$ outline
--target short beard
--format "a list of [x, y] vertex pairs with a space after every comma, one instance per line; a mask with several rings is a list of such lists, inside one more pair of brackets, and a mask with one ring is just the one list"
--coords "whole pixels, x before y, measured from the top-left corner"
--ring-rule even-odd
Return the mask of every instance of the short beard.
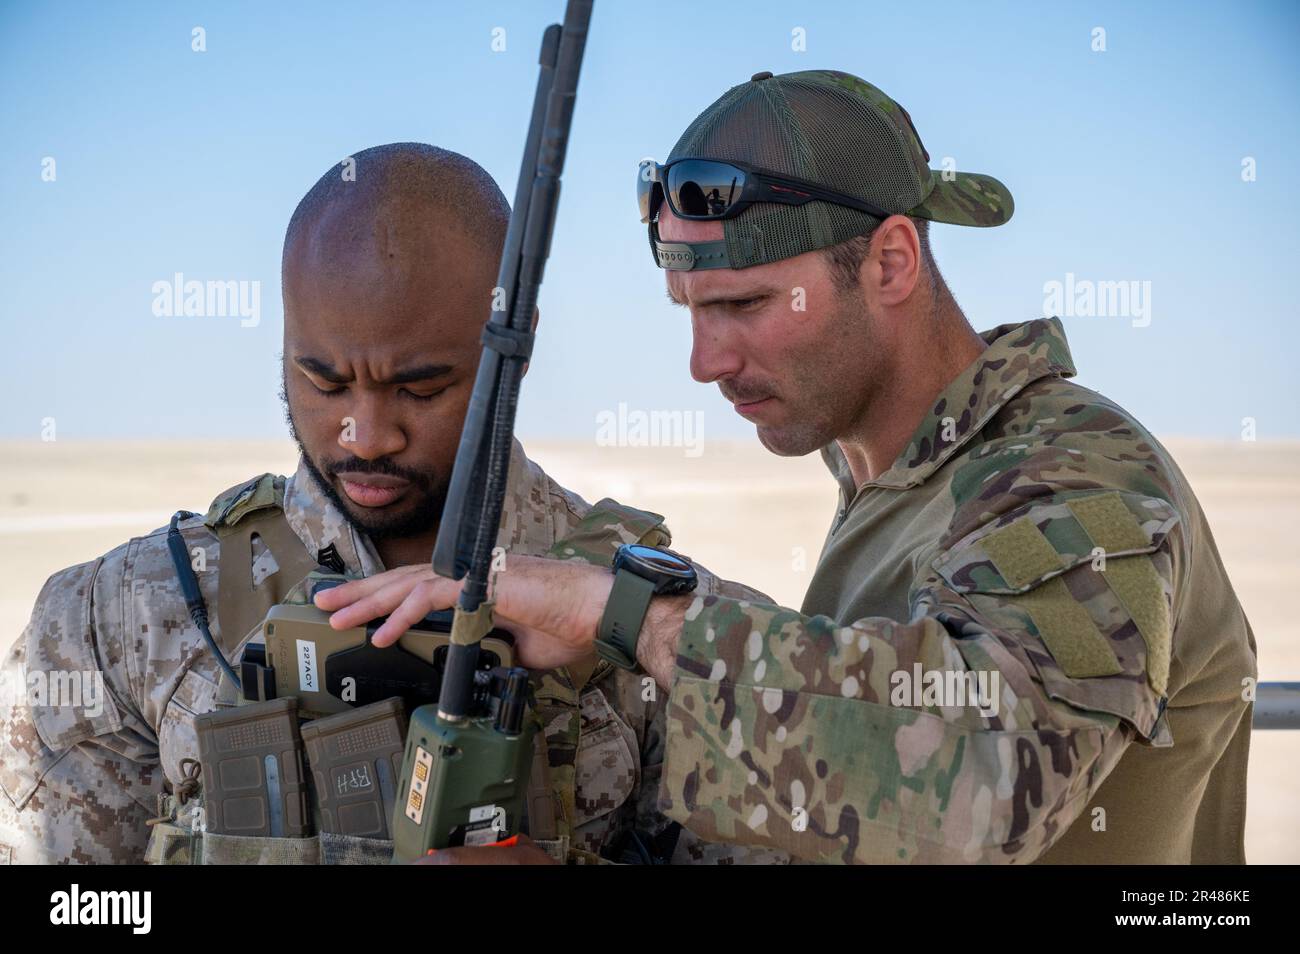
[[[350, 523], [373, 541], [399, 540], [423, 536], [437, 529], [445, 505], [448, 489], [448, 481], [431, 474], [400, 467], [384, 458], [370, 461], [353, 456], [339, 462], [328, 462], [323, 469], [307, 451], [294, 422], [287, 396], [287, 388], [282, 377], [280, 394], [289, 431], [298, 448], [302, 461], [321, 493], [347, 518]], [[419, 503], [409, 513], [384, 517], [357, 512], [354, 505], [340, 495], [327, 474], [340, 471], [389, 475], [409, 480], [418, 496]]]
[[[870, 384], [876, 370], [868, 363], [876, 351], [874, 330], [860, 288], [836, 288], [834, 314], [829, 324], [830, 340], [843, 342], [861, 357], [847, 367], [835, 367], [847, 360], [842, 354], [827, 359], [825, 346], [820, 344], [803, 354], [796, 354], [791, 364], [798, 384], [802, 386], [805, 406], [799, 418], [773, 433], [757, 428], [757, 437], [766, 450], [779, 456], [798, 457], [814, 452], [843, 436], [860, 420], [874, 390]], [[851, 384], [860, 380], [862, 390], [856, 390]]]

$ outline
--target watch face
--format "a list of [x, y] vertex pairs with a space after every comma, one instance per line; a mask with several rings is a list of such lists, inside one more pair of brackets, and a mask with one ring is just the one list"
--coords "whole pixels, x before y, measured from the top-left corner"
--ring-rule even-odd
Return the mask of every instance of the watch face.
[[689, 563], [673, 554], [654, 548], [637, 544], [624, 546], [623, 552], [627, 556], [657, 572], [677, 576], [694, 575], [694, 569]]
[[689, 562], [672, 553], [652, 547], [636, 544], [620, 547], [614, 562], [614, 570], [623, 569], [654, 583], [655, 594], [679, 594], [693, 591], [698, 583], [697, 573]]

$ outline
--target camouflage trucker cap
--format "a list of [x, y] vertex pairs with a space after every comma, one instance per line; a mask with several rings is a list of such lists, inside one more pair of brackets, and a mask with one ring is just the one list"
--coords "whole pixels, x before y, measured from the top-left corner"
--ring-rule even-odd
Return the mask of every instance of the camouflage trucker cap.
[[[726, 92], [691, 123], [672, 150], [667, 161], [686, 157], [738, 162], [864, 199], [885, 211], [945, 223], [981, 227], [1001, 225], [1011, 218], [1014, 204], [1008, 188], [990, 175], [929, 169], [929, 156], [906, 110], [874, 86], [850, 74], [826, 69], [774, 75], [765, 71]], [[866, 212], [822, 201], [811, 201], [799, 207], [760, 201], [724, 222], [726, 267], [743, 268], [775, 261], [833, 245], [870, 232], [882, 221]], [[652, 254], [656, 253], [657, 224], [649, 223]], [[688, 253], [686, 267], [710, 267]], [[686, 249], [693, 243], [662, 243], [674, 249]], [[657, 264], [680, 258], [655, 254]]]

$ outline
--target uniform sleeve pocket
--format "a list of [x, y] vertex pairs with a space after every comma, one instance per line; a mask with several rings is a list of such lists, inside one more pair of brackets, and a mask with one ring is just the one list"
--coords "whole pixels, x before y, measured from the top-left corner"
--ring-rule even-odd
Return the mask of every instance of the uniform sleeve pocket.
[[948, 548], [932, 565], [951, 589], [962, 596], [993, 629], [1020, 642], [1049, 696], [1078, 708], [1109, 713], [1124, 719], [1153, 744], [1168, 744], [1163, 712], [1171, 654], [1171, 567], [1166, 540], [1178, 522], [1177, 511], [1166, 501], [1137, 494], [1106, 491], [1062, 495], [1030, 504], [974, 531]]
[[60, 571], [47, 581], [36, 601], [37, 609], [25, 633], [26, 641], [25, 686], [34, 727], [47, 748], [58, 754], [88, 739], [119, 732], [124, 723], [100, 664], [92, 618], [92, 592], [102, 559]]
[[177, 782], [182, 776], [180, 764], [182, 759], [199, 757], [194, 721], [196, 716], [216, 709], [217, 684], [190, 668], [185, 673], [165, 708], [158, 733], [160, 763], [167, 777]]
[[1166, 501], [1137, 494], [1108, 491], [1055, 496], [1044, 502], [1031, 503], [982, 526], [946, 547], [933, 565], [955, 592], [1012, 595], [1027, 592], [1081, 564], [1104, 566], [1104, 560], [1151, 553], [1160, 548], [1178, 521], [1177, 511]]
[[600, 690], [592, 686], [583, 693], [580, 700], [581, 726], [576, 764], [575, 829], [593, 826], [582, 833], [582, 842], [600, 845], [613, 824], [612, 813], [627, 801], [639, 782], [640, 766], [636, 753], [636, 739], [634, 731], [620, 719]]

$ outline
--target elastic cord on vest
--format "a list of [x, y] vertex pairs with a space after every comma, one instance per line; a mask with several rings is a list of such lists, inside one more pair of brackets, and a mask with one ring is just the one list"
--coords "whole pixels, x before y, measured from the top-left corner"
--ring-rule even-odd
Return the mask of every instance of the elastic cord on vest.
[[530, 359], [536, 336], [529, 331], [513, 328], [503, 324], [489, 323], [484, 327], [481, 337], [481, 343], [508, 358], [519, 358], [525, 361]]
[[191, 618], [227, 677], [242, 695], [242, 686], [238, 677], [218, 646], [209, 628], [208, 611], [190, 560], [190, 555], [178, 526], [178, 520], [197, 516], [191, 512], [180, 510], [175, 513], [171, 519], [168, 532], [168, 548], [186, 603]]

